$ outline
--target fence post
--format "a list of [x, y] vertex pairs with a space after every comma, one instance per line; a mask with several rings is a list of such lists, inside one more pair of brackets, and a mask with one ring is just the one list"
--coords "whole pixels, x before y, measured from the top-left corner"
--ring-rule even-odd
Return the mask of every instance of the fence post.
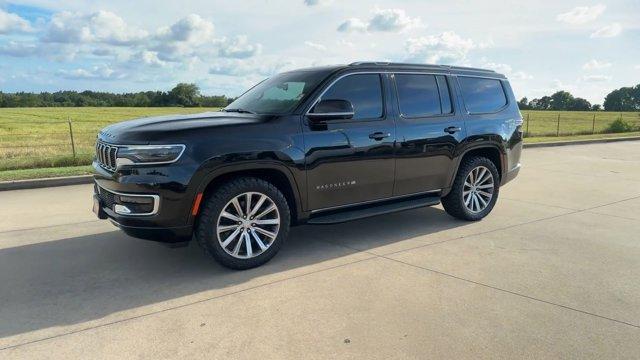
[[527, 113], [527, 118], [526, 133], [525, 137], [529, 137], [530, 136], [529, 133], [530, 116], [530, 113]]
[[560, 124], [560, 115], [562, 114], [558, 113], [557, 124], [557, 131], [556, 135], [557, 137], [559, 136]]
[[592, 123], [592, 134], [595, 134], [595, 127], [596, 113], [594, 113]]
[[74, 138], [73, 134], [72, 125], [70, 118], [68, 116], [68, 123], [70, 135], [71, 144], [72, 148], [73, 157], [76, 158], [76, 152]]

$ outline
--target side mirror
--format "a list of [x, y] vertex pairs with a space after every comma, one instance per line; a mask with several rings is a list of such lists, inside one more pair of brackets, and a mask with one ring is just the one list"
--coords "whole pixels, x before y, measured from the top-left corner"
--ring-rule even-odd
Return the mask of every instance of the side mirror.
[[338, 99], [329, 99], [325, 100], [322, 100], [316, 104], [308, 115], [309, 118], [316, 121], [322, 121], [334, 119], [349, 119], [353, 118], [354, 114], [353, 106], [350, 101]]

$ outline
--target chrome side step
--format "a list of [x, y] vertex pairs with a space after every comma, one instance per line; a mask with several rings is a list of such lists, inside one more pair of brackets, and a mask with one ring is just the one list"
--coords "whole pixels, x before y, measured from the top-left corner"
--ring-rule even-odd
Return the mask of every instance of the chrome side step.
[[413, 198], [373, 205], [365, 205], [347, 209], [333, 211], [326, 213], [315, 214], [306, 222], [309, 224], [332, 224], [345, 222], [374, 216], [412, 209], [423, 207], [436, 205], [440, 203], [440, 196], [422, 196], [424, 197]]

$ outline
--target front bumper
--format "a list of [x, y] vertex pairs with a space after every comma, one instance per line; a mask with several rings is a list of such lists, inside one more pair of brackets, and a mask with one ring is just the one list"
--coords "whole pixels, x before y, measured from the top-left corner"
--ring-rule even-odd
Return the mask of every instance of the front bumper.
[[[193, 197], [187, 189], [174, 182], [163, 183], [158, 181], [165, 177], [158, 176], [158, 171], [154, 171], [155, 178], [151, 180], [149, 174], [134, 174], [124, 175], [120, 173], [110, 173], [94, 164], [95, 173], [94, 178], [94, 211], [99, 218], [108, 219], [130, 236], [143, 239], [167, 243], [180, 243], [191, 240], [193, 233], [193, 219], [190, 215], [193, 201]], [[126, 205], [130, 213], [120, 207], [116, 213], [116, 205], [121, 204], [119, 196], [123, 196], [132, 201], [136, 199], [153, 199], [153, 203]], [[155, 169], [147, 169], [149, 173]]]

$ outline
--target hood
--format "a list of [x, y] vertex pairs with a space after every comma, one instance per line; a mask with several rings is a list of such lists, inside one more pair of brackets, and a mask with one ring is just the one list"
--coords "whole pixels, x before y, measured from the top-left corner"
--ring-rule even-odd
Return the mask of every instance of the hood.
[[143, 118], [120, 122], [106, 127], [101, 130], [98, 135], [99, 139], [106, 142], [118, 144], [140, 144], [163, 140], [172, 135], [177, 136], [182, 133], [208, 130], [206, 129], [258, 123], [264, 121], [266, 117], [260, 115], [218, 112], [204, 112], [204, 113], [184, 115], [172, 115]]

